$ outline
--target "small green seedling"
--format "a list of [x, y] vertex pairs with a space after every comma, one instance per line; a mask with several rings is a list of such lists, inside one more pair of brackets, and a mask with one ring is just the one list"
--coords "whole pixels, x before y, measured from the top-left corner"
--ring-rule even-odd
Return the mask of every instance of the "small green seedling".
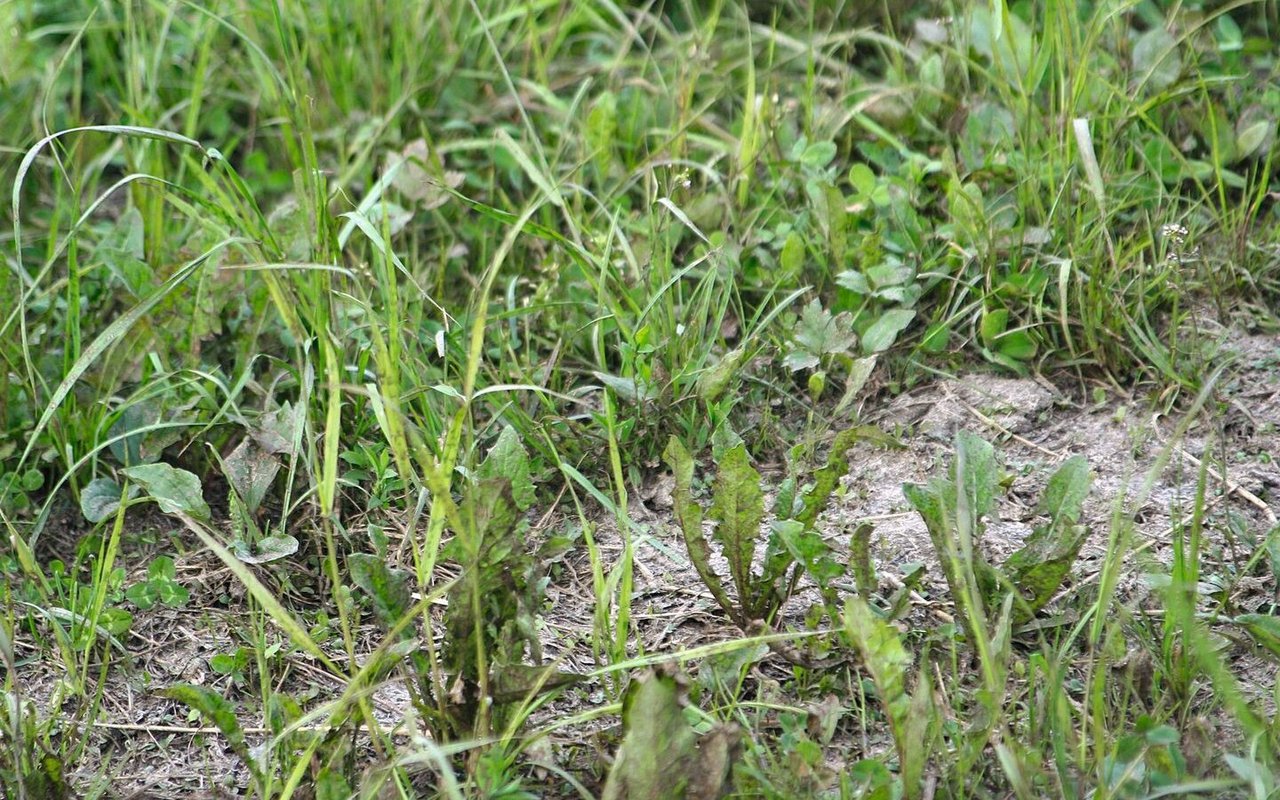
[[181, 607], [189, 601], [189, 591], [176, 580], [176, 570], [172, 557], [160, 556], [153, 560], [148, 567], [146, 579], [130, 586], [125, 592], [126, 598], [141, 610], [149, 610], [158, 603], [173, 608]]

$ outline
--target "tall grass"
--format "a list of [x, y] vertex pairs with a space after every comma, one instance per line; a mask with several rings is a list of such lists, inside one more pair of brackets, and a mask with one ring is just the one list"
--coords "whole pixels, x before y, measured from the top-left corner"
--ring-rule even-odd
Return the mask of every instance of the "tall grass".
[[[0, 652], [6, 666], [1, 775], [22, 797], [63, 790], [148, 617], [122, 585], [146, 567], [137, 506], [151, 498], [185, 525], [184, 539], [244, 588], [236, 613], [248, 657], [228, 668], [241, 704], [199, 687], [174, 692], [229, 739], [262, 797], [389, 791], [417, 797], [427, 771], [440, 796], [525, 797], [534, 761], [590, 795], [584, 771], [545, 759], [547, 736], [623, 713], [633, 671], [666, 660], [720, 665], [768, 648], [790, 659], [783, 700], [748, 697], [749, 662], [684, 713], [703, 731], [731, 720], [748, 729], [747, 758], [734, 780], [750, 796], [920, 796], [925, 781], [953, 796], [1150, 796], [1240, 788], [1262, 798], [1274, 784], [1274, 719], [1247, 695], [1197, 596], [1206, 521], [1205, 475], [1179, 536], [1161, 625], [1119, 603], [1115, 586], [1138, 556], [1128, 497], [1117, 498], [1102, 570], [1063, 601], [1076, 621], [1014, 644], [1012, 600], [989, 608], [972, 574], [949, 631], [915, 629], [906, 646], [872, 648], [868, 680], [844, 657], [824, 675], [793, 644], [852, 654], [854, 629], [891, 641], [894, 630], [849, 620], [667, 653], [646, 653], [634, 615], [637, 546], [666, 546], [636, 508], [670, 436], [716, 459], [742, 441], [755, 456], [808, 459], [863, 394], [872, 371], [893, 387], [954, 364], [1019, 374], [1071, 372], [1159, 386], [1190, 422], [1209, 412], [1219, 377], [1199, 313], [1259, 309], [1276, 298], [1272, 155], [1280, 99], [1266, 47], [1275, 4], [1238, 2], [1214, 9], [1148, 2], [936, 4], [868, 13], [848, 3], [612, 2], [338, 2], [18, 0], [0, 8], [3, 177], [11, 187], [0, 304], [0, 522], [6, 534]], [[592, 657], [609, 702], [556, 720], [552, 693], [580, 679], [541, 662], [534, 625], [559, 538], [587, 552]], [[839, 685], [864, 731], [929, 731], [926, 759], [880, 784], [870, 751], [858, 779], [819, 780], [823, 737], [797, 724], [814, 692]], [[1240, 733], [1231, 759], [1192, 775], [1174, 734], [1215, 713]], [[33, 698], [23, 689], [14, 642], [60, 679], [52, 697]], [[401, 727], [380, 722], [372, 698], [396, 679], [406, 687], [412, 711]], [[304, 708], [292, 683], [302, 662], [340, 690]], [[944, 563], [971, 572], [966, 509], [958, 509]], [[465, 648], [439, 637], [466, 607], [475, 631]], [[133, 468], [170, 464], [164, 485]], [[250, 751], [245, 729], [265, 729], [265, 748]], [[1139, 677], [1132, 652], [1156, 665]]]

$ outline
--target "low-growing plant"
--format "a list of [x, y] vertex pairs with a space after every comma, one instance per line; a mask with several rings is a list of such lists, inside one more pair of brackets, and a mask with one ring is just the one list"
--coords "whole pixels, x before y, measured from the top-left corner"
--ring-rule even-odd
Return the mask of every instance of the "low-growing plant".
[[732, 598], [712, 566], [710, 545], [703, 534], [704, 511], [693, 496], [694, 460], [683, 444], [672, 436], [663, 455], [674, 476], [673, 503], [687, 551], [699, 575], [723, 610], [744, 630], [769, 623], [807, 574], [822, 592], [829, 611], [839, 608], [831, 582], [844, 575], [845, 567], [833, 558], [832, 550], [815, 527], [840, 479], [850, 469], [845, 455], [858, 439], [872, 434], [865, 428], [852, 428], [837, 434], [824, 466], [813, 473], [811, 486], [802, 489], [794, 472], [778, 486], [762, 566], [757, 570], [755, 559], [766, 511], [760, 473], [751, 465], [745, 444], [737, 444], [719, 455], [710, 508], [705, 513], [715, 524], [713, 535], [728, 562], [729, 576], [734, 592]]
[[955, 438], [955, 457], [951, 467], [925, 485], [905, 484], [903, 488], [908, 501], [923, 518], [940, 561], [948, 586], [970, 634], [976, 636], [973, 620], [985, 620], [989, 609], [1000, 607], [1006, 594], [1012, 594], [1015, 620], [1029, 621], [1060, 589], [1090, 532], [1086, 526], [1077, 523], [1091, 481], [1086, 460], [1078, 455], [1067, 460], [1049, 480], [1037, 510], [1049, 520], [1035, 527], [1021, 549], [1012, 554], [999, 568], [990, 563], [983, 550], [982, 537], [986, 527], [985, 518], [992, 510], [1000, 477], [991, 443], [963, 430]]
[[[928, 671], [920, 669], [914, 691], [908, 691], [908, 672], [913, 659], [903, 645], [897, 631], [860, 598], [854, 597], [847, 601], [844, 613], [844, 632], [858, 651], [875, 687], [877, 697], [893, 738], [898, 764], [898, 778], [902, 795], [908, 799], [921, 796], [924, 790], [923, 777], [940, 730], [941, 718], [936, 707]], [[868, 775], [874, 775], [876, 771], [867, 769]]]
[[141, 610], [148, 610], [158, 603], [174, 608], [180, 607], [186, 604], [190, 597], [188, 590], [176, 580], [176, 569], [172, 558], [165, 556], [158, 556], [148, 566], [146, 578], [131, 585], [125, 590], [125, 597]]

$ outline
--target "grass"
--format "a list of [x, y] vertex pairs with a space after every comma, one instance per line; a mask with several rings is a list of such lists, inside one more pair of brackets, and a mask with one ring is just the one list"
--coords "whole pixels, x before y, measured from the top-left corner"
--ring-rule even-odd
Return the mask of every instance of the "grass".
[[[885, 797], [1272, 796], [1278, 744], [1269, 654], [1280, 651], [1270, 606], [1241, 607], [1237, 589], [1276, 580], [1274, 493], [1237, 513], [1221, 509], [1205, 430], [1228, 442], [1234, 337], [1275, 331], [1279, 285], [1272, 157], [1280, 108], [1273, 41], [1280, 9], [1274, 2], [765, 3], [720, 0], [345, 2], [16, 0], [2, 7], [0, 179], [11, 188], [0, 306], [1, 607], [0, 783], [9, 797], [109, 796], [126, 756], [98, 745], [125, 690], [150, 697], [148, 730], [182, 729], [163, 748], [236, 754], [223, 786], [259, 797]], [[925, 573], [881, 562], [868, 525], [845, 537], [823, 509], [846, 501], [840, 476], [863, 477], [853, 446], [896, 446], [912, 432], [868, 424], [898, 394], [963, 373], [1052, 380], [1072, 397], [1127, 398], [1174, 420], [1132, 491], [1106, 497], [1109, 519], [1086, 518], [1087, 471], [1075, 461], [1045, 488], [1041, 524], [1009, 561], [993, 564], [983, 537], [1015, 474], [985, 442], [960, 436], [930, 483], [909, 486], [898, 507], [919, 514], [935, 551]], [[1137, 517], [1191, 435], [1204, 454], [1192, 494], [1175, 499], [1170, 553], [1158, 558]], [[637, 554], [648, 548], [682, 565], [711, 621], [697, 635], [654, 636], [653, 619], [678, 617]], [[153, 668], [147, 642], [170, 643], [169, 619], [206, 646], [201, 681]], [[1088, 532], [1103, 550], [1087, 570], [1077, 557]], [[673, 471], [676, 488], [664, 514], [652, 500]]]

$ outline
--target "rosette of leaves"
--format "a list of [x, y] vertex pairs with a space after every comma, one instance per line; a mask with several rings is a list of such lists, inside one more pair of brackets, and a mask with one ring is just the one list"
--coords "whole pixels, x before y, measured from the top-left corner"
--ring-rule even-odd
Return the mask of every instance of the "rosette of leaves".
[[544, 590], [536, 559], [527, 546], [529, 524], [523, 516], [537, 497], [530, 477], [528, 456], [513, 429], [506, 428], [464, 489], [459, 514], [462, 524], [441, 554], [461, 567], [461, 576], [449, 592], [445, 621], [444, 665], [452, 675], [447, 704], [457, 732], [484, 735], [477, 714], [484, 692], [494, 705], [494, 721], [500, 724], [503, 705], [523, 699], [532, 692], [574, 682], [578, 677], [541, 667], [542, 655], [536, 622]]
[[904, 484], [904, 494], [925, 522], [953, 597], [962, 608], [967, 622], [985, 614], [983, 608], [998, 606], [1009, 591], [1014, 593], [1014, 620], [1029, 621], [1050, 599], [1066, 579], [1090, 530], [1079, 522], [1080, 513], [1091, 482], [1087, 461], [1078, 455], [1064, 462], [1049, 480], [1037, 510], [1048, 520], [1034, 528], [1022, 547], [997, 568], [983, 554], [982, 539], [986, 529], [985, 519], [993, 509], [999, 478], [994, 451], [990, 443], [967, 431], [960, 431], [955, 438], [956, 458], [947, 470], [924, 485]]
[[[845, 456], [864, 431], [856, 427], [838, 434], [824, 465], [813, 474], [808, 490], [801, 490], [794, 474], [778, 487], [774, 518], [770, 523], [767, 538], [762, 535], [765, 507], [760, 474], [752, 467], [744, 445], [740, 444], [721, 454], [707, 515], [713, 523], [713, 536], [728, 563], [729, 578], [734, 590], [733, 597], [711, 564], [711, 545], [703, 531], [704, 512], [692, 493], [694, 462], [685, 445], [672, 436], [663, 455], [675, 478], [674, 501], [676, 515], [689, 555], [702, 581], [725, 612], [745, 630], [758, 620], [770, 620], [794, 591], [803, 575], [807, 574], [819, 585], [830, 608], [837, 607], [830, 582], [844, 574], [844, 567], [832, 558], [831, 550], [816, 529], [816, 521], [848, 465]], [[761, 539], [765, 539], [764, 561], [758, 570], [753, 564]]]

